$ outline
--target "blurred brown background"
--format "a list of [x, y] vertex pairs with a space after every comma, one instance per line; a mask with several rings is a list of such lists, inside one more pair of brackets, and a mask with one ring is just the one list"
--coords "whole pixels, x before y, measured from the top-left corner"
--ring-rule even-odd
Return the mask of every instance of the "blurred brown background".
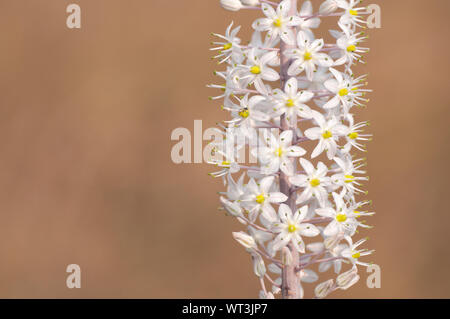
[[[193, 129], [193, 119], [203, 119], [204, 129], [223, 119], [225, 114], [206, 98], [213, 93], [204, 85], [215, 81], [211, 71], [218, 67], [209, 60], [209, 32], [223, 32], [232, 19], [245, 27], [241, 38], [247, 38], [250, 24], [260, 12], [229, 13], [221, 9], [215, 0], [88, 0], [58, 1], [0, 0], [0, 297], [13, 298], [131, 297], [142, 298], [239, 298], [256, 297], [259, 289], [248, 256], [231, 237], [231, 232], [241, 230], [241, 225], [217, 211], [221, 182], [206, 176], [212, 168], [204, 164], [174, 165], [170, 158], [172, 130], [178, 127]], [[382, 289], [367, 289], [364, 278], [355, 288], [332, 296], [346, 298], [383, 298], [450, 297], [449, 211], [447, 202], [449, 170], [448, 39], [450, 2], [445, 0], [420, 1], [416, 0], [397, 0], [382, 2], [382, 29], [369, 30], [371, 51], [367, 58], [368, 64], [357, 71], [370, 73], [370, 87], [375, 90], [368, 108], [358, 111], [358, 119], [370, 119], [375, 139], [369, 145], [370, 197], [378, 214], [369, 221], [377, 227], [368, 233], [371, 238], [368, 246], [378, 250], [370, 259], [382, 266]], [[77, 2], [82, 8], [82, 30], [69, 30], [66, 26], [66, 6]], [[73, 262], [82, 267], [82, 288], [70, 290], [66, 287], [66, 266]]]

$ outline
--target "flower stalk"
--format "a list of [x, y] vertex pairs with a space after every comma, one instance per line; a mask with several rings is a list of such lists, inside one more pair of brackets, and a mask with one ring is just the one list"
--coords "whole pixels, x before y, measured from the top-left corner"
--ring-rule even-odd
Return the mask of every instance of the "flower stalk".
[[[277, 295], [285, 299], [299, 299], [304, 297], [303, 284], [319, 281], [319, 275], [311, 268], [318, 265], [319, 273], [333, 267], [337, 277], [318, 284], [314, 290], [316, 298], [324, 298], [337, 289], [347, 289], [359, 280], [358, 267], [370, 265], [359, 259], [374, 252], [359, 248], [367, 239], [352, 243], [360, 228], [370, 228], [361, 217], [370, 216], [375, 213], [363, 209], [370, 201], [359, 201], [356, 197], [366, 193], [361, 188], [368, 179], [360, 159], [353, 159], [352, 151], [366, 151], [364, 143], [370, 139], [370, 135], [363, 132], [368, 122], [355, 123], [352, 111], [368, 102], [365, 76], [354, 77], [352, 67], [357, 63], [363, 63], [362, 56], [369, 49], [359, 46], [367, 37], [356, 29], [366, 23], [362, 17], [367, 10], [356, 0], [325, 0], [315, 14], [311, 1], [284, 0], [279, 3], [259, 0], [219, 0], [226, 10], [258, 9], [265, 15], [251, 24], [255, 32], [249, 44], [243, 46], [237, 35], [241, 27], [229, 26], [224, 35], [212, 34], [220, 39], [212, 43], [220, 64], [226, 64], [226, 70], [213, 73], [226, 82], [222, 85], [215, 84], [208, 87], [222, 90], [220, 95], [210, 100], [225, 99], [221, 109], [230, 113], [231, 119], [220, 124], [221, 136], [227, 136], [224, 142], [214, 142], [213, 154], [222, 156], [208, 161], [221, 169], [209, 175], [222, 178], [227, 188], [220, 198], [224, 211], [246, 227], [246, 231], [235, 232], [232, 237], [250, 253], [254, 271], [261, 285], [260, 298], [273, 298]], [[331, 30], [336, 43], [326, 43], [313, 32], [324, 17], [337, 19], [339, 31]], [[257, 165], [244, 165], [240, 160], [240, 151], [248, 148], [257, 161]], [[351, 270], [342, 272], [343, 264], [351, 264]], [[312, 146], [312, 151], [306, 151], [307, 145]], [[279, 277], [275, 280], [267, 272]]]

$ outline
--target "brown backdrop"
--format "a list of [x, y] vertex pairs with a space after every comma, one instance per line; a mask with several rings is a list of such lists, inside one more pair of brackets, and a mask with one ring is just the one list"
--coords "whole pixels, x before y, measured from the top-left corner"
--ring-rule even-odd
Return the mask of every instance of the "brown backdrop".
[[[213, 93], [204, 86], [216, 79], [211, 74], [216, 65], [209, 60], [209, 32], [223, 32], [231, 20], [245, 26], [243, 36], [248, 35], [249, 24], [260, 14], [256, 12], [229, 13], [220, 9], [216, 0], [88, 0], [58, 1], [0, 0], [0, 224], [0, 297], [65, 297], [175, 297], [240, 298], [257, 296], [258, 288], [248, 256], [231, 238], [231, 232], [241, 229], [241, 225], [217, 212], [218, 200], [216, 192], [222, 189], [221, 181], [207, 177], [208, 165], [175, 165], [170, 161], [171, 131], [178, 127], [193, 128], [193, 119], [202, 119], [206, 128], [225, 117], [218, 107], [206, 98]], [[367, 57], [368, 65], [357, 70], [370, 73], [370, 85], [374, 90], [369, 108], [359, 111], [358, 118], [372, 120], [371, 130], [375, 137], [369, 148], [370, 197], [378, 214], [369, 221], [377, 226], [369, 234], [369, 246], [377, 250], [371, 259], [382, 267], [382, 289], [368, 289], [362, 281], [354, 288], [333, 297], [450, 297], [449, 216], [447, 199], [449, 171], [448, 44], [450, 2], [445, 0], [420, 1], [416, 0], [383, 1], [382, 30], [369, 30], [371, 51]], [[71, 1], [82, 5], [82, 30], [70, 30], [65, 26], [66, 7]], [[82, 269], [82, 289], [66, 289], [66, 265], [78, 263]]]

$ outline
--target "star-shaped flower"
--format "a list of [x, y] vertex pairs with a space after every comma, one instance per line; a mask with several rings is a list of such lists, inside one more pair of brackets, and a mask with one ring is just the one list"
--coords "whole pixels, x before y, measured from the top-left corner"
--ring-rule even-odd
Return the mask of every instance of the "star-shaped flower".
[[281, 40], [292, 46], [295, 42], [295, 36], [291, 29], [293, 27], [300, 25], [303, 21], [297, 16], [293, 16], [289, 14], [291, 7], [291, 0], [283, 0], [278, 6], [276, 10], [271, 6], [265, 3], [261, 3], [262, 10], [266, 18], [262, 18], [258, 19], [253, 23], [252, 27], [257, 31], [268, 31], [268, 36], [272, 39], [281, 38]]

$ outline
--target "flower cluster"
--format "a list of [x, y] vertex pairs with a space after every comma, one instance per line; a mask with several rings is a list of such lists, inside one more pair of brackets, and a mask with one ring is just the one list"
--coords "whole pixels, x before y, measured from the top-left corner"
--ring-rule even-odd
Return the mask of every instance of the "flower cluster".
[[[375, 214], [365, 208], [372, 202], [356, 198], [365, 194], [361, 184], [368, 179], [364, 170], [365, 160], [353, 157], [352, 153], [367, 151], [364, 144], [371, 136], [363, 133], [368, 122], [355, 123], [353, 111], [368, 102], [365, 76], [355, 77], [351, 69], [369, 49], [360, 46], [367, 37], [357, 29], [365, 24], [363, 17], [367, 10], [357, 0], [326, 0], [315, 14], [310, 0], [297, 7], [297, 0], [285, 0], [278, 3], [260, 0], [220, 0], [221, 5], [227, 10], [260, 9], [265, 16], [253, 22], [254, 33], [249, 43], [244, 45], [238, 37], [240, 27], [229, 26], [224, 35], [212, 34], [218, 39], [212, 42], [218, 64], [225, 66], [224, 71], [216, 72], [222, 83], [208, 86], [220, 90], [221, 94], [210, 99], [224, 99], [222, 109], [230, 114], [220, 129], [226, 141], [214, 143], [214, 155], [222, 157], [210, 161], [220, 169], [210, 175], [222, 178], [227, 189], [219, 196], [223, 209], [246, 227], [245, 231], [233, 233], [233, 237], [248, 250], [253, 262], [254, 270], [261, 283], [260, 298], [272, 298], [279, 293], [284, 298], [302, 298], [304, 294], [302, 284], [319, 281], [318, 273], [324, 273], [332, 267], [337, 277], [318, 284], [315, 289], [316, 298], [323, 298], [337, 289], [347, 289], [358, 281], [358, 266], [369, 266], [362, 257], [371, 254], [370, 250], [359, 248], [366, 240], [352, 240], [360, 228], [369, 228], [363, 217]], [[339, 30], [329, 30], [336, 43], [328, 43], [314, 35], [314, 29], [318, 28], [323, 17], [336, 17]], [[257, 165], [245, 165], [241, 159], [242, 150], [247, 150], [255, 157]], [[349, 265], [349, 270], [343, 271], [343, 264]], [[265, 288], [269, 282], [273, 289]]]

